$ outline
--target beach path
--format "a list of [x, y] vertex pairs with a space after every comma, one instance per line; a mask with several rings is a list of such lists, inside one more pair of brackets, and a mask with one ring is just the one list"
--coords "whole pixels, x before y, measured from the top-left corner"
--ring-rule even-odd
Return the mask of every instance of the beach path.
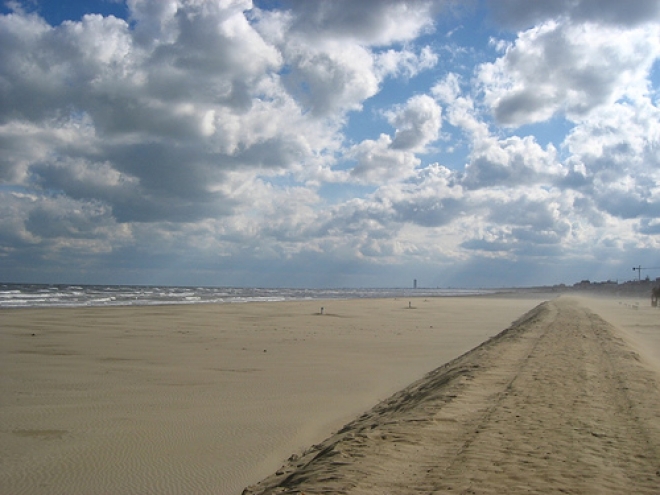
[[508, 329], [468, 353], [435, 370], [350, 423], [322, 443], [292, 457], [277, 473], [246, 489], [244, 494], [289, 493], [330, 493], [349, 494], [388, 493], [406, 494], [433, 493], [493, 494], [543, 493], [656, 494], [660, 492], [660, 400], [659, 375], [620, 337], [617, 329], [574, 298], [563, 297], [543, 303], [522, 317]]

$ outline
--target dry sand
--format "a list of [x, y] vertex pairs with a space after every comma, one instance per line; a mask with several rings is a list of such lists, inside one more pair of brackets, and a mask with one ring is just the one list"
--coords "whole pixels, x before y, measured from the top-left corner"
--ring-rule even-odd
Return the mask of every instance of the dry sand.
[[[647, 301], [564, 297], [542, 303], [536, 298], [483, 298], [424, 299], [393, 299], [199, 306], [18, 310], [0, 311], [0, 494], [238, 493], [248, 484], [247, 493], [416, 493], [660, 493], [660, 311]], [[366, 414], [358, 415], [389, 395]]]
[[[660, 311], [647, 305], [616, 304], [613, 300], [562, 298], [546, 302], [531, 311], [503, 333], [456, 360], [440, 368], [386, 400], [321, 443], [313, 446], [300, 456], [294, 456], [272, 476], [244, 491], [250, 493], [418, 494], [423, 493], [497, 494], [548, 493], [595, 494], [660, 494], [660, 395], [657, 363]], [[615, 328], [590, 309], [597, 307], [620, 325]]]
[[[534, 298], [413, 298], [411, 310], [406, 299], [361, 300], [230, 305], [0, 310], [0, 494], [176, 494], [191, 493], [236, 494], [276, 470], [288, 456], [319, 442], [367, 409], [437, 367], [494, 336], [540, 302]], [[430, 422], [427, 410], [412, 407], [418, 400], [406, 404], [408, 419], [396, 419], [400, 424], [411, 423], [407, 441], [390, 442], [385, 424], [352, 441], [370, 443], [374, 434], [384, 435], [382, 456], [369, 459], [395, 468], [392, 487], [374, 490], [391, 492], [424, 466], [434, 466], [434, 453], [415, 445], [421, 434], [440, 434], [450, 447], [452, 437], [428, 427], [435, 424], [456, 428], [463, 416], [469, 426], [485, 403], [490, 404], [492, 384], [484, 383], [482, 396], [467, 395], [475, 404], [464, 404], [456, 417], [444, 408]], [[498, 380], [475, 369], [461, 374], [451, 384], [477, 385], [481, 379]], [[328, 469], [352, 485], [351, 470], [368, 471], [367, 467], [341, 467], [341, 463]], [[514, 369], [524, 350], [514, 346], [509, 351]], [[309, 483], [310, 492], [326, 483], [315, 476]], [[352, 446], [346, 453], [348, 463], [358, 459]], [[607, 429], [592, 429], [595, 434], [609, 434]], [[369, 485], [360, 485], [362, 491], [373, 492]], [[460, 406], [461, 402], [448, 400], [450, 407]], [[382, 477], [380, 486], [387, 487], [389, 482]], [[520, 341], [532, 343], [531, 334]], [[380, 422], [377, 412], [371, 423]], [[508, 367], [500, 379], [507, 380]]]

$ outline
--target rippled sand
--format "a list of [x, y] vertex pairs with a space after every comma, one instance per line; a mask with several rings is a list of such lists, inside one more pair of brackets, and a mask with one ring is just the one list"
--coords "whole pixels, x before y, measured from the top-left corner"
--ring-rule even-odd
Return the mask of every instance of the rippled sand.
[[53, 494], [203, 493], [234, 494], [277, 469], [288, 456], [318, 442], [384, 398], [506, 328], [515, 319], [539, 303], [538, 299], [481, 298], [394, 299], [223, 305], [24, 310], [0, 311], [0, 493]]

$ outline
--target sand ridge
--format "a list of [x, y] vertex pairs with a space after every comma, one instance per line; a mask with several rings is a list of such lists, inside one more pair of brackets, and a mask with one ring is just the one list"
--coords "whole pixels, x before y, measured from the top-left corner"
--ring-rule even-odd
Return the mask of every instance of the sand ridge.
[[617, 333], [617, 329], [572, 298], [562, 298], [540, 304], [505, 331], [466, 354], [441, 367], [373, 408], [320, 444], [294, 456], [272, 476], [244, 490], [244, 494], [299, 493], [365, 494], [370, 493], [612, 493], [658, 494], [660, 487], [660, 395], [657, 376]]

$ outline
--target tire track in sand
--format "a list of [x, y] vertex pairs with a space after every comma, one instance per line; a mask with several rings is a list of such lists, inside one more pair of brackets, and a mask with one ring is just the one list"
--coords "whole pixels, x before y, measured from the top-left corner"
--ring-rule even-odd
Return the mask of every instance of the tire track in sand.
[[561, 298], [538, 306], [498, 336], [435, 371], [375, 407], [320, 444], [293, 458], [275, 474], [257, 485], [247, 488], [244, 493], [344, 493], [348, 494], [391, 493], [407, 494], [430, 493], [612, 493], [656, 494], [660, 492], [660, 395], [657, 375], [647, 369], [625, 343], [616, 336], [616, 329], [569, 298]]

